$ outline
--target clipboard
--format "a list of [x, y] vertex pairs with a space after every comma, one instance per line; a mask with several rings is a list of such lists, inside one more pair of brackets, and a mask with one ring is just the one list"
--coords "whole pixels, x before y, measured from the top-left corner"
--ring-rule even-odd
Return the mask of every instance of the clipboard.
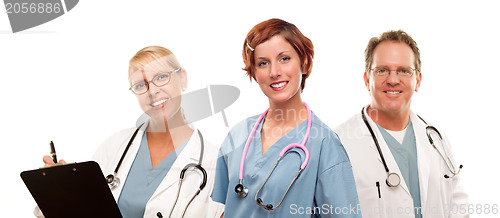
[[58, 165], [50, 167], [27, 171], [23, 171], [20, 175], [42, 212], [46, 218], [71, 217], [113, 217], [121, 218], [122, 216], [100, 168], [96, 162], [92, 161], [87, 162]]

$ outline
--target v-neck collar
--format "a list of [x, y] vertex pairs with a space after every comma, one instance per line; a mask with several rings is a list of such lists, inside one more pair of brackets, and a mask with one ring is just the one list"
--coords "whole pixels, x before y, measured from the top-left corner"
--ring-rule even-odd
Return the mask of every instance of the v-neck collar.
[[[268, 149], [263, 155], [262, 150], [261, 131], [265, 118], [259, 124], [257, 129], [253, 137], [249, 146], [249, 151], [250, 155], [247, 155], [247, 159], [245, 162], [250, 165], [255, 166], [255, 168], [252, 167], [253, 171], [252, 170], [248, 171], [250, 175], [254, 175], [258, 171], [269, 161], [273, 162], [277, 160], [282, 149], [288, 145], [294, 143], [301, 143], [303, 140], [307, 126], [307, 120], [302, 122], [284, 135], [279, 139], [271, 146]], [[313, 119], [313, 113], [310, 118]]]
[[166, 157], [154, 168], [152, 167], [151, 156], [149, 149], [149, 146], [147, 138], [147, 134], [145, 131], [141, 140], [145, 143], [141, 143], [138, 154], [143, 156], [143, 164], [145, 172], [148, 172], [147, 175], [148, 184], [152, 182], [156, 178], [160, 175], [164, 172], [162, 171], [169, 170], [177, 158], [178, 154], [182, 151], [190, 139], [189, 138], [181, 144], [178, 148], [173, 151]]
[[384, 128], [382, 127], [378, 124], [376, 124], [379, 129], [380, 132], [384, 134], [382, 134], [384, 140], [389, 141], [388, 146], [389, 144], [402, 146], [408, 143], [411, 138], [410, 138], [413, 134], [412, 121], [411, 123], [411, 119], [406, 129], [405, 130], [405, 134], [401, 143], [388, 131]]

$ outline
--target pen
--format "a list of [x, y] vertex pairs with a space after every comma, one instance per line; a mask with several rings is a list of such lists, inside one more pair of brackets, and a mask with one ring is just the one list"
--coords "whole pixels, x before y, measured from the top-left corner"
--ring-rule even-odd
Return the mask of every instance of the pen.
[[380, 185], [380, 184], [377, 180], [376, 185], [378, 189], [378, 194], [379, 198], [381, 198]]
[[55, 149], [53, 141], [51, 141], [50, 144], [50, 152], [52, 156], [52, 160], [53, 158], [54, 163], [57, 163], [57, 158]]

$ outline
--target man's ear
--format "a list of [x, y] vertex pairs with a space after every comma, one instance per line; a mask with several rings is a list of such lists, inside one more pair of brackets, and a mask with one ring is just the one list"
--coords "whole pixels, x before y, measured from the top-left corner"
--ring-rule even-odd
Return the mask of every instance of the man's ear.
[[418, 92], [422, 78], [422, 73], [418, 73], [417, 76], [417, 82], [415, 88], [415, 92]]
[[367, 72], [364, 72], [363, 78], [365, 83], [365, 85], [368, 91], [370, 91], [369, 80], [369, 76]]

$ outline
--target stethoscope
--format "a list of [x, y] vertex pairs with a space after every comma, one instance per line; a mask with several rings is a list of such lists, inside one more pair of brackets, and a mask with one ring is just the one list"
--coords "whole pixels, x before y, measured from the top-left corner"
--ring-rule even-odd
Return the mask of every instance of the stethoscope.
[[463, 168], [463, 165], [459, 165], [459, 167], [457, 171], [453, 163], [449, 157], [443, 144], [443, 148], [444, 156], [443, 155], [434, 143], [434, 141], [431, 136], [431, 132], [434, 131], [439, 136], [439, 140], [443, 141], [443, 139], [439, 131], [433, 126], [428, 125], [426, 121], [421, 117], [418, 114], [417, 116], [427, 125], [426, 129], [426, 133], [430, 143], [439, 154], [447, 166], [452, 175], [450, 176], [446, 174], [445, 173], [444, 178], [452, 178], [459, 174], [461, 169]]
[[[400, 177], [397, 173], [391, 172], [389, 170], [377, 139], [372, 129], [369, 124], [364, 111], [365, 109], [364, 106], [361, 112], [363, 120], [368, 129], [377, 148], [377, 150], [381, 159], [385, 169], [388, 175], [386, 180], [386, 184], [390, 187], [397, 187], [400, 183]], [[433, 126], [428, 125], [424, 119], [417, 115], [427, 126], [426, 129], [426, 134], [431, 144], [439, 154], [446, 164], [449, 170], [452, 174], [452, 176], [444, 175], [444, 178], [451, 178], [458, 175], [463, 165], [460, 165], [458, 171], [454, 166], [451, 160], [445, 150], [443, 145], [443, 151], [445, 154], [445, 156], [442, 154], [434, 143], [434, 141], [431, 136], [432, 131], [436, 132], [442, 142], [443, 139], [439, 131]]]
[[[203, 137], [200, 131], [198, 129], [198, 133], [200, 140], [200, 145], [201, 149], [198, 163], [189, 163], [181, 170], [180, 174], [179, 185], [176, 199], [170, 211], [169, 217], [171, 217], [172, 213], [179, 198], [180, 192], [186, 171], [190, 168], [194, 168], [199, 170], [203, 175], [203, 179], [197, 191], [190, 200], [186, 206], [183, 212], [182, 216], [183, 218], [187, 210], [187, 209], [196, 196], [201, 192], [206, 185], [207, 179], [207, 174], [205, 170], [201, 165], [204, 152], [204, 142]], [[142, 123], [135, 131], [132, 136], [127, 145], [115, 169], [113, 174], [109, 174], [106, 178], [106, 180], [111, 190], [113, 190], [120, 185], [120, 180], [117, 176], [117, 173], [121, 165], [123, 160], [127, 153], [129, 149], [139, 130], [143, 125]], [[163, 216], [160, 211], [156, 214], [160, 218], [164, 217]]]
[[[308, 120], [307, 129], [303, 140], [301, 144], [297, 143], [292, 143], [287, 146], [280, 152], [279, 157], [268, 175], [263, 183], [259, 188], [255, 195], [255, 200], [257, 204], [267, 210], [273, 211], [280, 207], [284, 199], [291, 187], [304, 169], [305, 169], [309, 159], [309, 152], [305, 145], [310, 133], [311, 125], [311, 112], [307, 104], [304, 102], [308, 115]], [[267, 182], [273, 172], [281, 159], [286, 155], [287, 151], [295, 147], [297, 147], [303, 150], [305, 154], [305, 158], [298, 172], [286, 190], [280, 201], [276, 207], [271, 204], [264, 204], [262, 199], [258, 197], [260, 192], [264, 186]], [[255, 124], [253, 129], [246, 142], [242, 155], [240, 164], [239, 177], [239, 183], [235, 187], [235, 191], [239, 197], [246, 197], [248, 193], [248, 188], [243, 185], [243, 172], [245, 160], [249, 145], [259, 125], [269, 110], [268, 108], [259, 118]]]

